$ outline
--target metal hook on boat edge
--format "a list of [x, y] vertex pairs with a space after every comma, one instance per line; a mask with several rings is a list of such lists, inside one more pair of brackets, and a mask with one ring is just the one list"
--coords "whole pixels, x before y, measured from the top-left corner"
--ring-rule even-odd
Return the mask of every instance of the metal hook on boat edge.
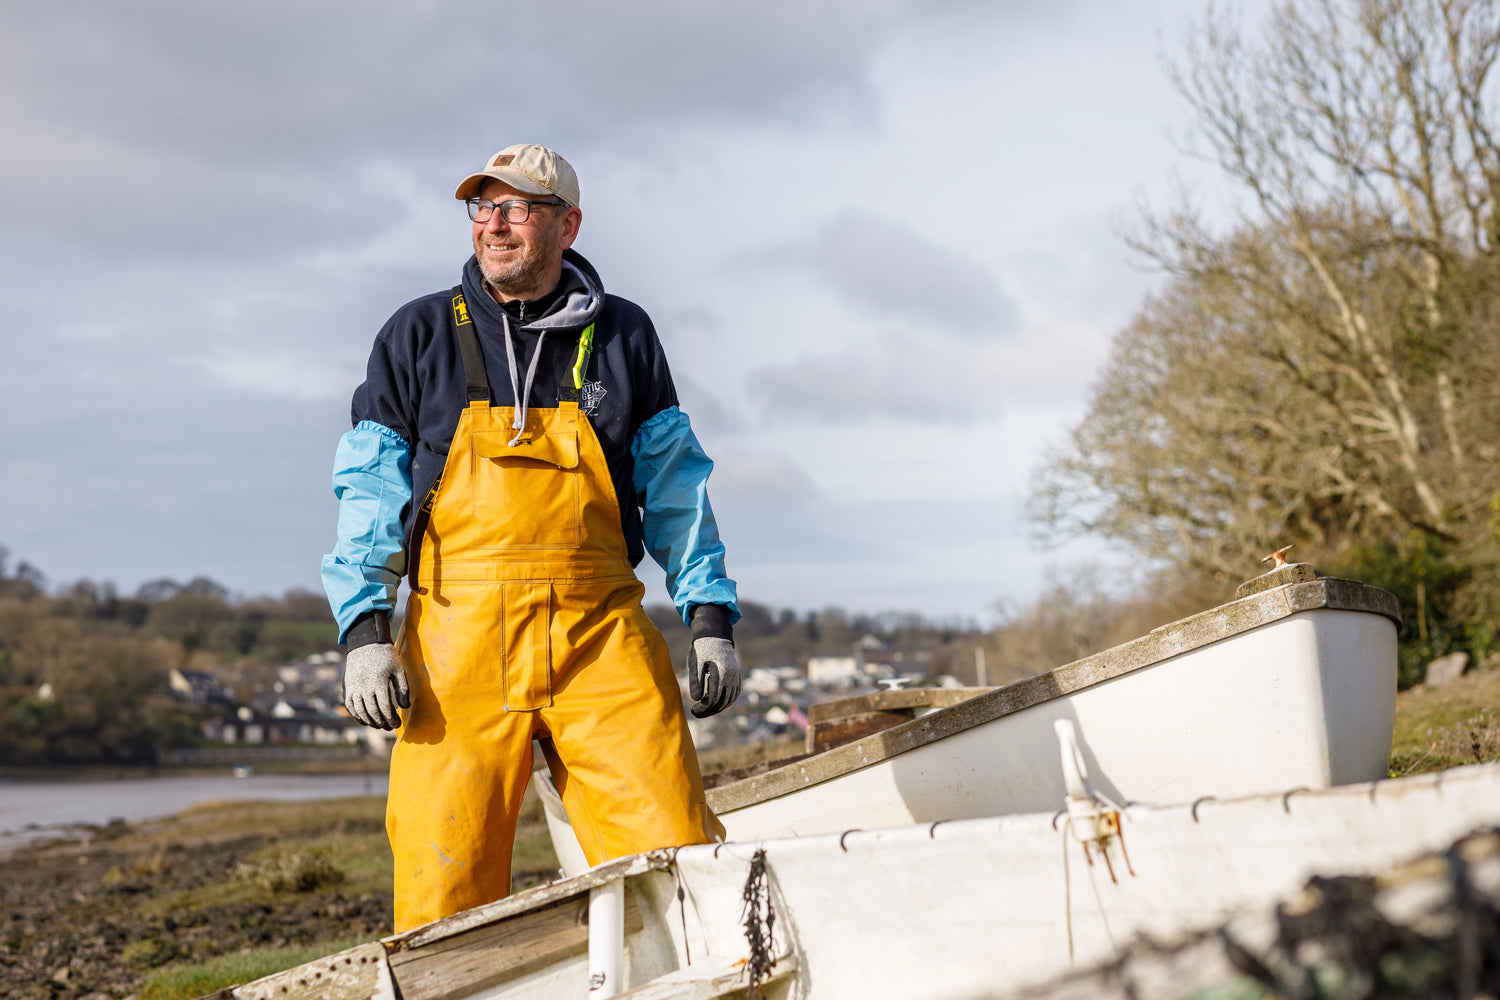
[[839, 843], [841, 850], [845, 853], [847, 853], [847, 848], [845, 845], [845, 838], [850, 834], [856, 832], [861, 832], [858, 828], [847, 830], [840, 836]]
[[1282, 801], [1284, 813], [1290, 815], [1290, 799], [1295, 793], [1312, 790], [1306, 786], [1299, 786], [1299, 787], [1291, 789], [1284, 793], [1282, 797]]
[[1193, 802], [1190, 811], [1191, 817], [1195, 823], [1200, 822], [1197, 812], [1200, 805], [1205, 802], [1210, 801], [1215, 801], [1217, 797], [1209, 795], [1201, 797]]

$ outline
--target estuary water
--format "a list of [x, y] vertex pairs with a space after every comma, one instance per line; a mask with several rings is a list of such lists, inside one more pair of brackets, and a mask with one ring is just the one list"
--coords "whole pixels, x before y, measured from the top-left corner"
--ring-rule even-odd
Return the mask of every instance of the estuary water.
[[0, 857], [29, 840], [83, 835], [84, 825], [104, 825], [115, 819], [131, 822], [164, 817], [205, 802], [229, 800], [268, 800], [279, 801], [321, 799], [387, 794], [388, 776], [383, 772], [368, 775], [254, 775], [237, 779], [231, 775], [62, 782], [0, 779]]

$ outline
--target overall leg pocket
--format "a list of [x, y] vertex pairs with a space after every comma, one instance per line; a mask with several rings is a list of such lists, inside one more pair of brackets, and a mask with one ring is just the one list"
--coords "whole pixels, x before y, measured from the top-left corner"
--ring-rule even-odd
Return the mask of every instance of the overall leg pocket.
[[547, 583], [504, 583], [503, 587], [502, 638], [502, 669], [505, 706], [508, 711], [532, 711], [552, 705], [552, 679], [551, 620], [554, 612], [552, 586]]

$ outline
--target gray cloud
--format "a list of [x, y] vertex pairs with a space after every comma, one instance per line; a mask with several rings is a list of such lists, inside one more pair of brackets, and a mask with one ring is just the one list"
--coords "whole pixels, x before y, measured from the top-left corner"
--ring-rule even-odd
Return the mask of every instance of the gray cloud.
[[[317, 557], [331, 545], [335, 513], [327, 474], [373, 332], [400, 302], [455, 281], [467, 232], [433, 234], [434, 204], [449, 212], [454, 173], [510, 139], [551, 141], [594, 169], [641, 177], [695, 171], [719, 135], [754, 133], [780, 139], [878, 129], [877, 62], [895, 40], [959, 23], [970, 36], [991, 19], [1028, 20], [1050, 6], [986, 0], [810, 0], [799, 4], [577, 1], [564, 9], [463, 0], [183, 3], [178, 0], [9, 4], [0, 38], [0, 184], [12, 195], [0, 202], [0, 415], [12, 433], [0, 465], [1, 541], [58, 580], [107, 575], [128, 586], [150, 576], [209, 574], [246, 591], [317, 584]], [[816, 502], [811, 485], [792, 461], [750, 456], [735, 473], [722, 457], [714, 486], [729, 503], [764, 513]], [[949, 393], [941, 374], [917, 384], [873, 367], [866, 378], [822, 388], [857, 411], [873, 385], [894, 414], [906, 413], [910, 391]], [[728, 436], [744, 420], [687, 364], [676, 371], [693, 416]], [[764, 371], [765, 398], [785, 414], [816, 391], [802, 365]], [[862, 549], [833, 527], [801, 537], [803, 552]], [[693, 347], [670, 345], [674, 366]], [[833, 358], [829, 375], [851, 369]]]
[[800, 507], [814, 500], [817, 495], [816, 487], [801, 466], [789, 456], [781, 452], [744, 449], [727, 449], [718, 455], [712, 479], [712, 493], [715, 498], [726, 498], [732, 504], [773, 505], [783, 507]]
[[0, 184], [29, 195], [0, 205], [0, 224], [61, 232], [85, 225], [93, 235], [183, 250], [230, 235], [244, 248], [315, 242], [335, 229], [345, 240], [393, 223], [388, 206], [350, 204], [381, 190], [391, 170], [450, 185], [453, 163], [482, 159], [499, 137], [541, 138], [570, 150], [611, 148], [634, 163], [676, 166], [683, 158], [673, 127], [695, 120], [774, 122], [782, 128], [869, 119], [875, 108], [867, 73], [876, 41], [916, 5], [902, 1], [855, 6], [831, 2], [790, 5], [585, 2], [574, 5], [565, 24], [553, 8], [507, 9], [478, 0], [426, 3], [285, 2], [194, 4], [150, 0], [124, 5], [96, 0], [77, 4], [33, 4], [10, 10], [0, 44], [0, 120], [9, 152], [0, 165]]
[[678, 393], [680, 407], [690, 415], [692, 424], [701, 440], [704, 436], [731, 433], [744, 423], [724, 401], [723, 394], [685, 374], [674, 373], [673, 380]]
[[945, 347], [929, 335], [912, 334], [896, 345], [872, 339], [868, 350], [804, 358], [791, 362], [763, 367], [749, 374], [746, 387], [763, 418], [772, 424], [805, 421], [827, 424], [858, 423], [878, 418], [923, 424], [939, 424], [968, 419], [993, 409], [998, 402], [984, 393], [984, 388], [966, 378], [964, 354]]
[[[691, 3], [669, 0], [628, 4], [583, 0], [560, 10], [462, 0], [299, 3], [292, 0], [186, 4], [171, 0], [84, 0], [80, 3], [11, 5], [0, 41], [0, 132], [8, 138], [0, 184], [28, 195], [0, 203], [0, 224], [57, 233], [84, 227], [93, 235], [187, 253], [229, 234], [242, 249], [314, 244], [336, 230], [344, 240], [397, 224], [390, 203], [355, 203], [388, 191], [392, 173], [418, 178], [421, 191], [451, 185], [454, 162], [479, 161], [502, 136], [525, 142], [540, 138], [579, 154], [595, 150], [617, 167], [646, 166], [656, 172], [693, 169], [697, 149], [686, 142], [683, 124], [752, 125], [795, 131], [872, 122], [879, 112], [871, 81], [872, 65], [884, 41], [934, 17], [929, 5], [913, 0]], [[936, 12], [948, 19], [1028, 18], [1027, 5], [946, 0]]]
[[260, 393], [226, 390], [184, 358], [175, 358], [147, 332], [128, 330], [107, 341], [81, 343], [40, 335], [6, 344], [7, 365], [0, 365], [0, 417], [13, 431], [0, 475], [0, 507], [7, 523], [3, 543], [41, 567], [54, 580], [109, 576], [128, 588], [151, 576], [212, 574], [232, 587], [274, 591], [317, 581], [317, 556], [331, 544], [334, 503], [329, 483], [330, 445], [347, 425], [340, 404], [309, 405], [290, 398], [270, 404]]
[[[728, 551], [730, 571], [738, 580], [741, 599], [811, 610], [838, 603], [853, 611], [910, 610], [941, 618], [979, 614], [1001, 594], [1033, 591], [1036, 569], [1015, 503], [934, 498], [882, 501], [823, 496], [791, 513], [743, 502], [716, 503], [716, 512]], [[956, 550], [966, 555], [957, 565], [945, 555]]]
[[1004, 293], [995, 275], [973, 258], [927, 239], [902, 222], [847, 207], [832, 219], [800, 258], [851, 307], [877, 320], [896, 320], [944, 329], [955, 334], [974, 336], [1011, 333], [1020, 325], [1018, 305]]
[[966, 419], [993, 409], [996, 402], [969, 378], [972, 361], [967, 352], [977, 340], [1010, 334], [1021, 326], [1020, 310], [988, 269], [966, 255], [925, 238], [906, 224], [848, 207], [836, 215], [807, 246], [792, 250], [789, 259], [826, 285], [853, 311], [872, 320], [879, 335], [861, 337], [859, 348], [844, 353], [813, 356], [758, 368], [747, 377], [747, 388], [760, 414], [772, 424], [802, 419], [822, 423], [847, 423], [879, 418], [934, 424]]

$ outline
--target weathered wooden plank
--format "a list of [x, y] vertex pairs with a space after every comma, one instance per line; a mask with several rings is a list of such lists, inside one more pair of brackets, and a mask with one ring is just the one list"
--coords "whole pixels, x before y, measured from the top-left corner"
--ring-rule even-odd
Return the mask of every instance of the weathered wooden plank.
[[[676, 971], [618, 995], [621, 1000], [712, 1000], [733, 994], [744, 995], [748, 985], [744, 964], [742, 963], [708, 972], [690, 967]], [[762, 987], [790, 977], [797, 969], [796, 955], [780, 956], [773, 972], [761, 982]]]
[[703, 774], [703, 781], [705, 789], [721, 787], [746, 778], [765, 773], [769, 771], [806, 758], [810, 753], [804, 753], [762, 761], [740, 767], [713, 771]]
[[[403, 1000], [437, 1000], [448, 995], [469, 993], [520, 976], [588, 950], [588, 897], [569, 898], [540, 909], [532, 910], [415, 948], [393, 953], [388, 960]], [[627, 887], [625, 894], [625, 934], [640, 930], [644, 924], [633, 894]]]
[[386, 963], [386, 951], [379, 942], [372, 942], [226, 991], [236, 1000], [370, 1000], [377, 997], [395, 998], [389, 989], [388, 978], [380, 974]]
[[843, 745], [906, 722], [914, 717], [910, 708], [884, 711], [867, 711], [825, 719], [810, 725], [807, 735], [808, 752], [817, 753]]
[[863, 712], [923, 708], [945, 708], [993, 690], [995, 687], [967, 687], [963, 688], [908, 688], [876, 692], [812, 704], [807, 711], [810, 723]]

